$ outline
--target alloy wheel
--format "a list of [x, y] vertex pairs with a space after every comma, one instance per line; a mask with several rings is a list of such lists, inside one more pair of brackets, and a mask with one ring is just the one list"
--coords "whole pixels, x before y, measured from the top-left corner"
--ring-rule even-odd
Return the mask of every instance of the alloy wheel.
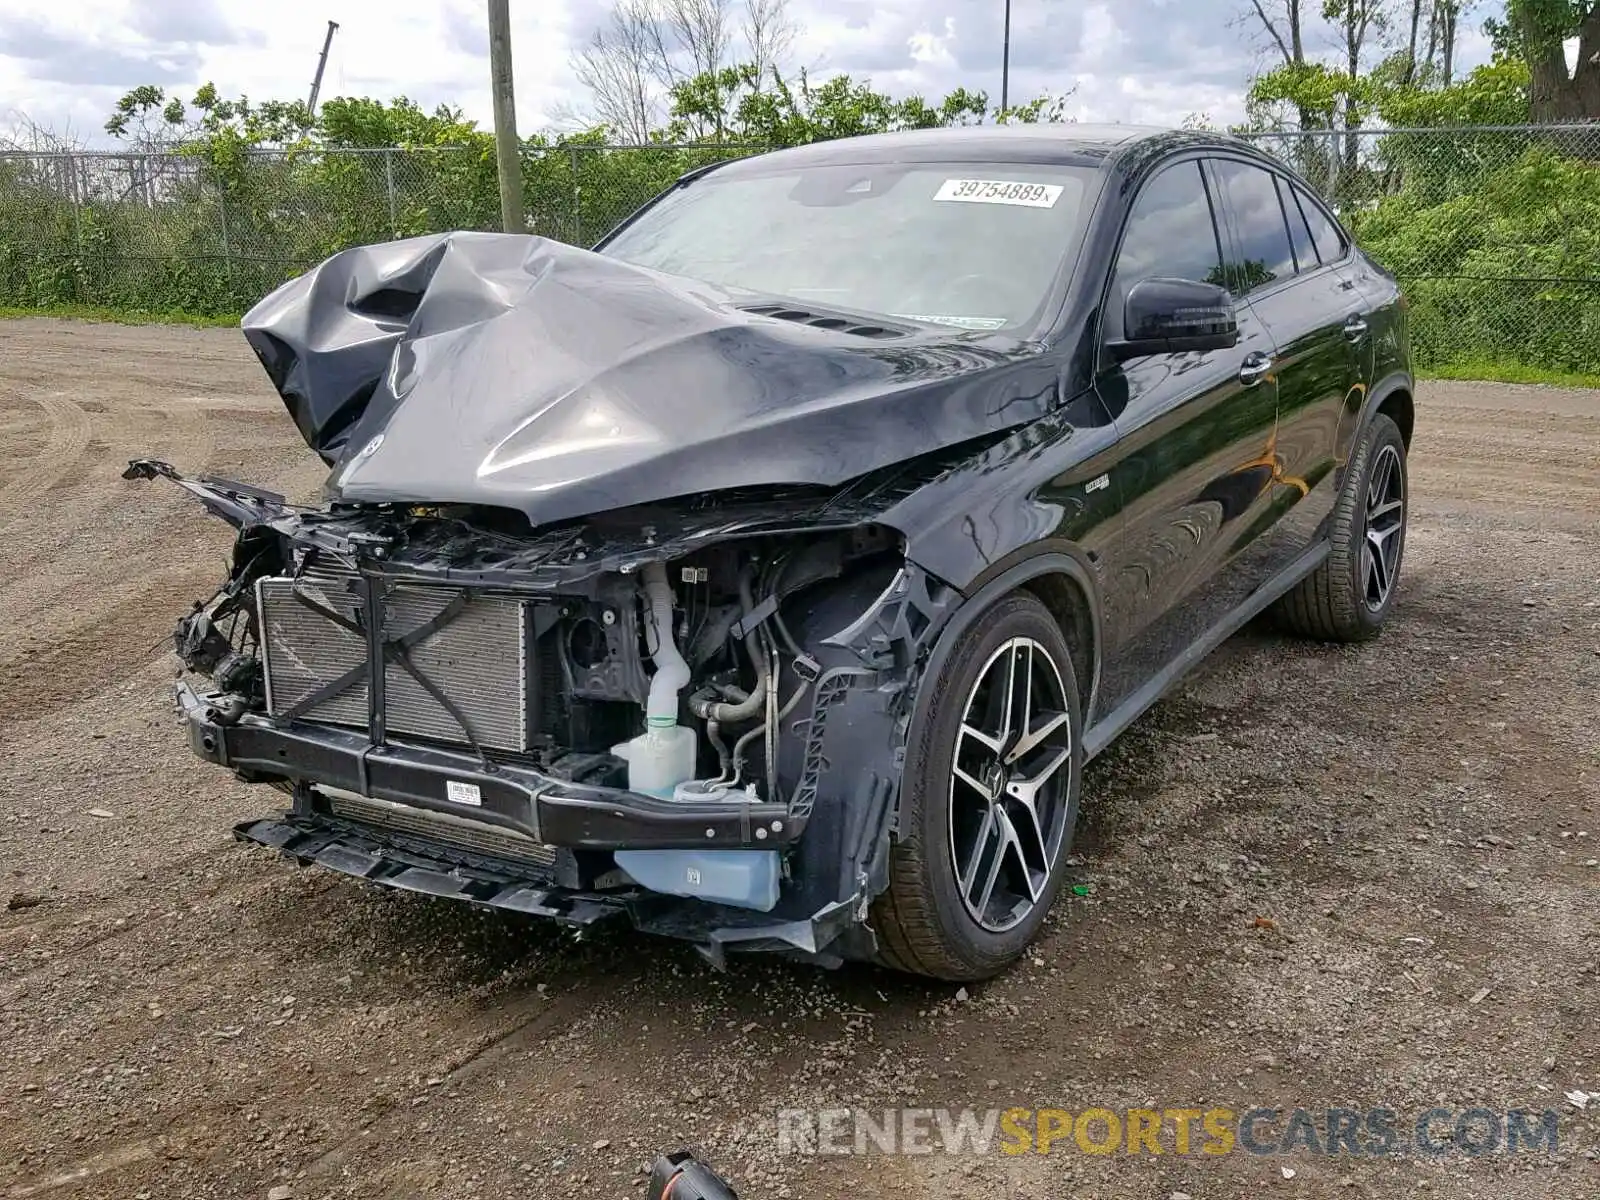
[[1062, 675], [1045, 647], [1029, 637], [1011, 638], [989, 657], [968, 697], [957, 736], [949, 795], [950, 850], [958, 889], [969, 916], [984, 930], [999, 934], [1019, 924], [1045, 896], [1066, 832], [1072, 785], [1072, 728]]
[[1398, 570], [1405, 516], [1405, 475], [1398, 447], [1385, 443], [1380, 449], [1369, 480], [1361, 558], [1362, 583], [1365, 602], [1371, 612], [1381, 611], [1389, 598]]

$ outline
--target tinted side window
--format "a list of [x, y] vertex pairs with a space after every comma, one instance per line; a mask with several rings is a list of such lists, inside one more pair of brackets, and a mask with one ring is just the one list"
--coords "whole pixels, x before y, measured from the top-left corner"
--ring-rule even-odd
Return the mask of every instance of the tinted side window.
[[1205, 184], [1197, 160], [1166, 167], [1142, 189], [1134, 203], [1119, 254], [1108, 311], [1108, 328], [1114, 333], [1121, 328], [1123, 306], [1129, 289], [1143, 279], [1157, 277], [1186, 279], [1217, 284], [1222, 283], [1221, 256]]
[[1321, 260], [1325, 263], [1334, 261], [1343, 255], [1345, 250], [1345, 240], [1338, 228], [1318, 204], [1296, 187], [1294, 191], [1309, 227]]
[[1307, 222], [1288, 184], [1279, 177], [1277, 183], [1282, 204], [1287, 216], [1292, 244], [1299, 271], [1304, 272], [1316, 269], [1320, 263]]
[[1234, 161], [1220, 160], [1214, 163], [1221, 192], [1230, 211], [1238, 243], [1226, 265], [1229, 288], [1237, 297], [1294, 273], [1294, 261], [1287, 227], [1273, 175], [1262, 168]]

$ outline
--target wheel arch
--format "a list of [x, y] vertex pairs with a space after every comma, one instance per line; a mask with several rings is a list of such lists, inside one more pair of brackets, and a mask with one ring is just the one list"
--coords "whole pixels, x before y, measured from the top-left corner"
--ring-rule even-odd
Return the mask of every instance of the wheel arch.
[[1030, 578], [1020, 585], [1020, 589], [1032, 593], [1047, 607], [1061, 629], [1071, 655], [1074, 672], [1084, 690], [1084, 718], [1088, 716], [1098, 680], [1098, 622], [1083, 584], [1072, 574], [1062, 571], [1051, 571]]
[[[1059, 624], [1069, 647], [1083, 705], [1081, 716], [1086, 728], [1091, 722], [1098, 692], [1102, 655], [1102, 628], [1099, 590], [1092, 570], [1081, 548], [1066, 542], [1032, 548], [995, 563], [962, 592], [967, 596], [940, 632], [922, 675], [924, 679], [937, 678], [959, 637], [991, 604], [1012, 593], [1023, 590], [1042, 602]], [[920, 689], [912, 721], [920, 721], [928, 703], [927, 689]]]
[[1412, 378], [1408, 374], [1396, 373], [1385, 377], [1372, 388], [1365, 405], [1359, 430], [1363, 432], [1377, 414], [1389, 416], [1399, 428], [1404, 445], [1409, 453], [1414, 426], [1414, 386]]
[[1395, 388], [1378, 405], [1375, 413], [1389, 416], [1399, 428], [1403, 443], [1409, 453], [1414, 425], [1414, 401], [1410, 391], [1404, 388]]
[[[956, 862], [945, 844], [949, 831], [948, 802], [935, 798], [936, 809], [930, 809], [927, 788], [919, 789], [917, 802], [909, 807], [907, 782], [924, 762], [919, 755], [934, 744], [916, 730], [932, 730], [931, 721], [945, 721], [938, 681], [949, 674], [962, 642], [1001, 604], [1025, 596], [1059, 624], [1076, 675], [1087, 662], [1088, 670], [1078, 682], [1080, 722], [1074, 744], [1081, 756], [1083, 722], [1087, 722], [1098, 672], [1100, 613], [1095, 575], [1077, 546], [1053, 541], [1039, 544], [994, 565], [961, 591], [963, 598], [939, 630], [918, 672], [906, 730], [907, 750], [888, 834], [884, 889], [873, 902], [871, 917], [878, 961], [890, 967], [946, 979], [967, 981], [990, 977], [1013, 960], [1036, 933], [1061, 882], [1060, 860], [1067, 852], [1078, 783], [1072, 780], [1067, 794], [1066, 829], [1044, 899], [1017, 925], [1000, 932], [963, 933], [978, 928], [949, 891], [955, 884]], [[1021, 940], [1011, 944], [971, 940], [975, 937]], [[1037, 614], [1030, 627], [1039, 634]]]

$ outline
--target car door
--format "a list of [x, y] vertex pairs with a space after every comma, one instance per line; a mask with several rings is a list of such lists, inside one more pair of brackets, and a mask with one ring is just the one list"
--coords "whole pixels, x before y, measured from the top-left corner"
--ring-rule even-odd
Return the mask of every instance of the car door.
[[[1107, 713], [1157, 681], [1166, 668], [1254, 590], [1260, 572], [1236, 557], [1270, 500], [1270, 453], [1277, 414], [1271, 338], [1247, 305], [1238, 305], [1240, 341], [1231, 349], [1160, 354], [1117, 364], [1102, 352], [1095, 385], [1117, 428], [1115, 480], [1123, 508], [1123, 525], [1103, 564], [1107, 650], [1102, 669], [1101, 711]], [[1167, 164], [1142, 183], [1124, 224], [1103, 307], [1101, 346], [1122, 336], [1123, 306], [1129, 287], [1147, 277], [1187, 278], [1215, 284], [1223, 283], [1222, 247], [1210, 188], [1199, 159], [1188, 157]]]
[[1354, 293], [1352, 318], [1347, 318], [1347, 337], [1351, 340], [1358, 374], [1341, 415], [1335, 454], [1342, 465], [1348, 461], [1358, 429], [1367, 391], [1390, 371], [1407, 368], [1407, 359], [1397, 339], [1397, 323], [1399, 294], [1396, 282], [1355, 249], [1329, 208], [1297, 182], [1290, 188], [1307, 222], [1320, 263], [1333, 266], [1347, 290]]
[[1225, 270], [1231, 289], [1248, 303], [1274, 341], [1279, 424], [1272, 448], [1271, 502], [1248, 553], [1270, 573], [1285, 569], [1323, 541], [1339, 487], [1338, 448], [1341, 419], [1351, 402], [1357, 411], [1366, 376], [1361, 353], [1367, 330], [1360, 317], [1362, 296], [1337, 261], [1323, 263], [1289, 178], [1257, 162], [1219, 157], [1210, 163], [1231, 235], [1231, 250], [1225, 241]]

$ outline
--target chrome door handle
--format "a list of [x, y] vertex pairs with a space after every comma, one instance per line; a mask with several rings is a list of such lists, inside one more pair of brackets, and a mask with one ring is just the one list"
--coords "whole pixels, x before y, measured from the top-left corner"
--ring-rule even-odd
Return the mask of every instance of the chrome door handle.
[[1241, 365], [1238, 378], [1241, 384], [1247, 387], [1254, 386], [1269, 374], [1275, 364], [1272, 357], [1257, 350], [1247, 355]]
[[1361, 317], [1352, 315], [1344, 324], [1343, 331], [1346, 338], [1352, 341], [1358, 341], [1367, 335], [1369, 327], [1367, 321]]

